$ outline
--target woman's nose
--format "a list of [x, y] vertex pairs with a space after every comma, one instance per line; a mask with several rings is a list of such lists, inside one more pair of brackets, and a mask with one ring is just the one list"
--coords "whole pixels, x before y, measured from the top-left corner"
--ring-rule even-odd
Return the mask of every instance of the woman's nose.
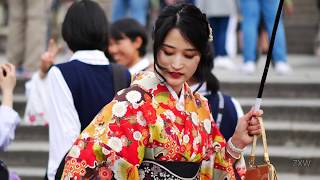
[[177, 55], [173, 60], [172, 64], [171, 65], [173, 69], [178, 70], [183, 68], [183, 57], [181, 55]]

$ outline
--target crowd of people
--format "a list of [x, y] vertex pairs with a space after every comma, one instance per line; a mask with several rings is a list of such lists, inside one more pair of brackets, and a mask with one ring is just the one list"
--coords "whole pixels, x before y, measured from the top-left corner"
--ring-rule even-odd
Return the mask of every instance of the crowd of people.
[[[41, 28], [36, 28], [39, 33], [34, 32], [35, 25], [45, 27], [44, 15], [35, 14], [29, 4], [10, 0], [9, 8], [16, 2], [29, 15], [20, 14], [13, 10], [9, 14], [9, 22], [16, 21], [22, 17], [29, 17], [23, 23], [28, 22], [31, 29], [19, 33], [22, 37], [14, 36], [15, 32], [9, 33], [8, 46], [17, 43], [20, 37], [29, 42], [21, 43], [21, 47], [13, 48], [8, 52], [8, 63], [0, 66], [0, 85], [3, 97], [0, 112], [0, 142], [1, 151], [14, 137], [15, 128], [20, 121], [19, 115], [12, 108], [13, 91], [16, 81], [16, 75], [27, 74], [30, 78], [26, 85], [27, 104], [24, 120], [28, 124], [49, 126], [49, 153], [46, 179], [79, 179], [83, 178], [96, 179], [150, 179], [162, 177], [204, 179], [243, 179], [246, 169], [242, 152], [244, 148], [252, 142], [254, 135], [259, 135], [261, 130], [258, 119], [262, 117], [262, 111], [250, 111], [244, 114], [240, 104], [234, 97], [225, 94], [219, 90], [219, 81], [212, 71], [214, 67], [232, 70], [236, 69], [233, 59], [237, 52], [237, 5], [235, 1], [197, 0], [186, 3], [182, 1], [168, 0], [152, 2], [162, 8], [154, 24], [152, 31], [152, 56], [147, 54], [149, 39], [147, 26], [149, 1], [113, 1], [113, 11], [110, 25], [103, 8], [96, 1], [86, 0], [70, 2], [61, 27], [61, 35], [72, 55], [62, 63], [55, 63], [60, 49], [54, 39], [46, 38], [47, 33]], [[243, 38], [241, 46], [244, 60], [240, 70], [246, 74], [254, 73], [258, 55], [257, 46], [260, 21], [270, 37], [278, 1], [240, 0], [238, 6], [242, 16], [241, 29]], [[287, 61], [287, 56], [283, 20], [279, 25], [273, 56], [276, 71], [283, 76], [292, 71]], [[44, 13], [45, 2], [39, 0], [36, 13]], [[10, 28], [17, 30], [21, 25], [9, 23]], [[30, 32], [39, 38], [26, 38]], [[48, 39], [47, 46], [42, 45]]]

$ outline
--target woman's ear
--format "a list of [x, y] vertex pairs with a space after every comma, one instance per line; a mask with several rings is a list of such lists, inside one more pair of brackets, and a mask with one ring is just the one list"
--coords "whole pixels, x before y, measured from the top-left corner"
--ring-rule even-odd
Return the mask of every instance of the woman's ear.
[[137, 36], [133, 42], [134, 47], [137, 49], [139, 49], [142, 45], [143, 41], [141, 37], [139, 35], [138, 38]]

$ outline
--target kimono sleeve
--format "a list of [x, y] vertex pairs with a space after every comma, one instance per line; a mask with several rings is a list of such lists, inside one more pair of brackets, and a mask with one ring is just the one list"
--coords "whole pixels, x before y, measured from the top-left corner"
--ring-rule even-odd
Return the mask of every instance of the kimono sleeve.
[[140, 107], [145, 103], [143, 92], [133, 89], [121, 90], [113, 101], [108, 104], [99, 112], [91, 123], [81, 134], [72, 147], [65, 160], [65, 166], [62, 179], [110, 179], [113, 177], [116, 179], [139, 179], [138, 166], [142, 161], [144, 156], [144, 149], [149, 139], [149, 134], [146, 121]]
[[[219, 129], [215, 123], [206, 100], [203, 103], [204, 107], [203, 112], [207, 113], [206, 117], [210, 120], [207, 127], [205, 123], [204, 126], [206, 129], [210, 129], [209, 138], [210, 140], [208, 150], [205, 156], [205, 158], [202, 162], [202, 166], [200, 170], [201, 179], [235, 179], [234, 171], [233, 169], [233, 165], [229, 158], [228, 158], [226, 150], [226, 142], [224, 138]], [[211, 128], [207, 128], [210, 126], [211, 124]]]

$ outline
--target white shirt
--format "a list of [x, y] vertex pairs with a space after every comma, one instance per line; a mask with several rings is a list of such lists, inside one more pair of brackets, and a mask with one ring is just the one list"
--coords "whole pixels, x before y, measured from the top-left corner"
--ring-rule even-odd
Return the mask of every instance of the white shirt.
[[[49, 157], [47, 173], [49, 180], [54, 179], [57, 169], [64, 156], [71, 147], [73, 143], [80, 134], [81, 128], [80, 120], [78, 114], [74, 105], [72, 94], [61, 72], [57, 67], [53, 66], [50, 70], [47, 76], [48, 82], [48, 105], [49, 135]], [[107, 59], [102, 51], [94, 50], [89, 50], [87, 51], [78, 51], [74, 53], [70, 60], [78, 60], [84, 63], [94, 65], [109, 65], [109, 60]]]
[[148, 57], [143, 57], [139, 62], [130, 68], [129, 67], [129, 72], [133, 75], [149, 67], [151, 63], [150, 62], [147, 58]]
[[0, 106], [0, 150], [2, 151], [8, 146], [10, 142], [14, 139], [16, 126], [19, 124], [20, 120], [18, 113], [11, 108], [7, 106], [2, 106], [4, 105]]

